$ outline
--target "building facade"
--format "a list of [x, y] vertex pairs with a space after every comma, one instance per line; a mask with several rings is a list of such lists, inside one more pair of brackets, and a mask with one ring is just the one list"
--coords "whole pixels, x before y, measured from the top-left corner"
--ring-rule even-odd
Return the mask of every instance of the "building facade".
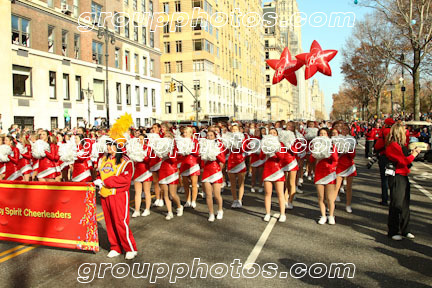
[[[11, 79], [2, 80], [8, 83], [3, 100], [5, 104], [1, 106], [2, 120], [5, 129], [13, 123], [28, 127], [50, 129], [56, 127], [75, 127], [86, 119], [92, 126], [95, 118], [107, 118], [107, 106], [109, 107], [110, 125], [119, 116], [126, 112], [131, 113], [136, 126], [146, 126], [161, 119], [160, 97], [161, 91], [160, 67], [159, 30], [151, 31], [148, 26], [149, 20], [139, 24], [128, 18], [125, 26], [115, 25], [119, 19], [108, 19], [106, 12], [129, 12], [129, 16], [136, 12], [144, 12], [158, 9], [158, 0], [125, 0], [119, 1], [97, 0], [90, 1], [78, 0], [57, 0], [31, 1], [17, 0], [12, 2], [2, 1], [1, 8], [3, 29], [12, 36], [10, 41], [1, 45], [0, 50], [9, 60], [3, 60], [2, 75], [11, 75]], [[111, 37], [98, 36], [98, 23], [105, 23]], [[108, 39], [108, 84], [109, 96], [107, 105], [106, 88], [106, 39]], [[95, 29], [84, 31], [78, 29], [79, 21]]]
[[319, 83], [317, 79], [314, 79], [310, 88], [310, 93], [312, 101], [312, 112], [316, 120], [323, 120], [327, 119], [324, 102], [324, 94], [322, 90], [320, 88]]
[[[290, 120], [294, 118], [295, 105], [293, 101], [293, 96], [294, 86], [285, 79], [276, 84], [272, 84], [272, 81], [275, 71], [266, 64], [265, 80], [267, 115], [266, 120], [271, 121], [286, 120]], [[279, 59], [285, 47], [290, 49], [289, 40], [289, 31], [282, 33], [280, 25], [269, 25], [270, 27], [265, 27], [264, 43], [266, 59]], [[263, 10], [265, 15], [273, 15], [269, 13], [275, 13], [279, 15], [279, 7], [276, 2], [270, 2], [265, 4]], [[273, 24], [275, 20], [272, 18], [265, 18], [265, 20]]]
[[[213, 116], [228, 116], [243, 120], [263, 119], [265, 112], [264, 71], [265, 67], [262, 25], [250, 28], [241, 24], [239, 15], [251, 12], [255, 12], [262, 16], [261, 1], [241, 0], [228, 1], [224, 0], [161, 0], [160, 5], [160, 12], [166, 13], [166, 22], [160, 35], [162, 55], [161, 59], [162, 85], [163, 119], [167, 121], [195, 121], [197, 105], [199, 121], [206, 120]], [[233, 13], [226, 25], [212, 25], [212, 15], [220, 12], [228, 14]], [[179, 21], [181, 13], [188, 15], [191, 19]], [[176, 90], [170, 92], [170, 83], [175, 83]]]

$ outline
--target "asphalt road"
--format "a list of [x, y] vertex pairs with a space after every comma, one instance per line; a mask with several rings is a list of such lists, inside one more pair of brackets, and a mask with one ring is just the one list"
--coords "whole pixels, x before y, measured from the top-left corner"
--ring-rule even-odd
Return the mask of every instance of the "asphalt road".
[[[336, 206], [336, 225], [317, 225], [316, 220], [319, 216], [315, 187], [307, 180], [303, 187], [304, 193], [297, 197], [294, 210], [287, 212], [287, 223], [278, 223], [274, 217], [269, 223], [262, 221], [264, 210], [263, 195], [246, 189], [243, 209], [230, 210], [231, 198], [229, 190], [224, 190], [224, 219], [213, 223], [207, 221], [208, 214], [204, 199], [199, 199], [196, 210], [186, 209], [183, 217], [176, 217], [170, 221], [165, 221], [165, 207], [152, 210], [151, 216], [132, 219], [131, 226], [139, 251], [137, 258], [127, 262], [122, 256], [113, 260], [106, 257], [108, 245], [103, 218], [99, 217], [99, 232], [101, 251], [97, 254], [5, 242], [0, 243], [0, 287], [67, 287], [84, 286], [78, 280], [93, 286], [115, 287], [136, 285], [147, 287], [307, 287], [315, 286], [350, 287], [426, 287], [432, 286], [432, 165], [419, 162], [415, 162], [411, 177], [416, 183], [412, 185], [411, 206], [411, 230], [417, 239], [397, 242], [387, 238], [387, 208], [379, 205], [380, 195], [380, 183], [377, 164], [370, 170], [365, 169], [366, 161], [360, 144], [356, 161], [359, 175], [354, 179], [353, 214], [345, 213], [344, 196]], [[342, 279], [332, 263], [352, 263]], [[238, 268], [235, 259], [243, 264], [256, 261], [255, 270]], [[273, 214], [278, 212], [277, 197], [273, 197]], [[188, 272], [186, 277], [182, 278], [182, 269]]]

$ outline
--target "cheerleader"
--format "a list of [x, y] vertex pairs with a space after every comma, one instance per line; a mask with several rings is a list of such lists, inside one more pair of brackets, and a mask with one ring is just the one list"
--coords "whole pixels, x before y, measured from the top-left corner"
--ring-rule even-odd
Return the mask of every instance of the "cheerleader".
[[206, 197], [206, 201], [209, 211], [209, 216], [208, 221], [213, 223], [215, 219], [213, 201], [213, 194], [218, 206], [217, 219], [223, 219], [223, 200], [221, 196], [221, 184], [223, 183], [222, 166], [225, 162], [225, 156], [221, 147], [220, 142], [217, 141], [215, 131], [207, 131], [207, 140], [203, 140], [206, 144], [204, 147], [200, 145], [200, 151], [203, 169], [202, 180]]
[[40, 139], [49, 145], [49, 150], [44, 152], [45, 156], [39, 159], [38, 164], [37, 176], [38, 181], [45, 182], [54, 182], [57, 176], [57, 172], [56, 163], [59, 159], [57, 152], [57, 147], [56, 143], [52, 143], [49, 137], [49, 132], [46, 130], [42, 130], [40, 133]]
[[[262, 177], [263, 167], [265, 160], [261, 156], [260, 141], [262, 137], [263, 132], [265, 136], [265, 128], [260, 129], [254, 129], [254, 136], [251, 137], [251, 143], [257, 143], [259, 147], [254, 147], [253, 151], [251, 151], [250, 159], [251, 173], [251, 192], [254, 193], [257, 191], [254, 187], [259, 186], [258, 192], [263, 193], [262, 182]], [[258, 178], [258, 186], [257, 183]]]
[[[277, 195], [278, 195], [280, 212], [279, 222], [286, 222], [285, 207], [284, 189], [285, 175], [280, 163], [285, 157], [285, 153], [281, 153], [281, 149], [285, 146], [278, 140], [278, 131], [273, 127], [269, 132], [270, 137], [267, 143], [267, 139], [263, 139], [262, 146], [262, 155], [265, 159], [262, 178], [264, 183], [265, 197], [265, 206], [266, 214], [264, 218], [266, 222], [270, 221], [271, 215], [271, 205], [272, 189], [274, 184]], [[271, 136], [275, 137], [274, 140], [279, 143], [273, 143]], [[276, 146], [279, 149], [275, 149]]]
[[[228, 174], [231, 185], [231, 191], [233, 199], [232, 208], [242, 208], [242, 200], [244, 193], [244, 186], [246, 169], [245, 158], [245, 142], [244, 135], [241, 133], [237, 124], [233, 124], [232, 129], [233, 137], [230, 142], [231, 147], [230, 152], [227, 163]], [[239, 185], [238, 195], [237, 193], [237, 182]]]
[[297, 153], [297, 149], [295, 143], [295, 127], [293, 122], [289, 122], [286, 127], [286, 131], [281, 134], [285, 134], [289, 137], [283, 137], [285, 141], [281, 141], [287, 149], [286, 153], [283, 153], [285, 157], [281, 162], [282, 169], [285, 173], [286, 182], [285, 183], [285, 204], [287, 209], [293, 209], [293, 204], [294, 198], [296, 191], [296, 187], [297, 171], [299, 170], [298, 163], [296, 157]]
[[[305, 130], [305, 137], [307, 141], [307, 147], [309, 148], [310, 146], [310, 142], [317, 136], [318, 132], [318, 128], [316, 128], [315, 122], [311, 121], [307, 121], [307, 127]], [[310, 156], [311, 152], [308, 148], [306, 151], [306, 158], [307, 162], [305, 176], [307, 176], [308, 180], [312, 180], [314, 173], [315, 164], [313, 160]]]
[[4, 140], [4, 144], [10, 146], [12, 153], [11, 155], [8, 155], [9, 161], [5, 163], [5, 167], [4, 180], [13, 181], [22, 181], [23, 179], [21, 172], [19, 168], [19, 160], [20, 156], [19, 149], [16, 147], [15, 140], [12, 136], [6, 136]]
[[[159, 207], [163, 207], [164, 206], [164, 202], [161, 196], [159, 182], [159, 171], [162, 161], [160, 158], [154, 155], [150, 155], [150, 162], [149, 160], [150, 169], [151, 173], [152, 171], [153, 185], [156, 198], [155, 203], [154, 201], [153, 206]], [[153, 136], [154, 137], [159, 138], [163, 137], [161, 135], [161, 128], [160, 124], [157, 123], [153, 124], [151, 131]]]
[[175, 146], [174, 140], [174, 136], [171, 132], [167, 131], [165, 134], [164, 139], [171, 140], [168, 146], [169, 148], [164, 147], [165, 151], [163, 151], [162, 160], [159, 172], [159, 182], [164, 198], [167, 208], [168, 213], [165, 219], [169, 220], [173, 219], [172, 205], [172, 201], [176, 204], [177, 208], [177, 216], [183, 216], [183, 207], [181, 204], [180, 199], [177, 193], [177, 186], [179, 182], [179, 174], [177, 166], [177, 150]]
[[[99, 160], [98, 169], [98, 179], [93, 183], [99, 188], [101, 197], [101, 204], [103, 211], [106, 224], [106, 228], [110, 245], [110, 251], [107, 256], [110, 258], [117, 257], [124, 251], [126, 252], [125, 259], [130, 260], [136, 257], [138, 252], [134, 238], [129, 226], [129, 191], [130, 185], [134, 171], [132, 162], [128, 158], [124, 156], [123, 152], [118, 146], [118, 142], [112, 141], [107, 141], [107, 154]], [[82, 139], [80, 136], [76, 138]]]
[[30, 177], [32, 173], [32, 165], [31, 161], [32, 157], [31, 152], [31, 146], [25, 134], [21, 134], [19, 138], [19, 142], [17, 146], [20, 150], [20, 157], [19, 161], [18, 166], [23, 176], [23, 180], [26, 181], [30, 181]]
[[[351, 203], [352, 197], [352, 189], [353, 177], [357, 175], [356, 167], [354, 161], [356, 153], [354, 149], [351, 151], [347, 151], [348, 153], [341, 154], [339, 157], [337, 166], [336, 171], [337, 176], [336, 187], [336, 193], [338, 193], [341, 188], [344, 178], [346, 181], [346, 185], [345, 189], [346, 197], [346, 210], [348, 213], [352, 213]], [[346, 137], [350, 131], [348, 124], [344, 124], [342, 127], [342, 135]], [[345, 141], [354, 141], [354, 148], [355, 146], [355, 138], [344, 138]], [[338, 147], [339, 149], [348, 147], [352, 146], [348, 143], [343, 143], [345, 147]]]
[[83, 143], [85, 146], [85, 140], [83, 134], [79, 134], [75, 136], [75, 142], [77, 149], [77, 157], [72, 166], [72, 182], [91, 182], [92, 180], [91, 169], [92, 171], [92, 166], [89, 166], [90, 151], [88, 148], [84, 148]]
[[[69, 177], [68, 177], [70, 166], [71, 166], [70, 163], [66, 162], [65, 162], [60, 159], [57, 164], [58, 170], [61, 174], [60, 177], [62, 180], [66, 182], [69, 181]], [[57, 139], [57, 143], [59, 151], [60, 152], [62, 146], [67, 144], [66, 143], [65, 138], [62, 133], [61, 135], [60, 133], [56, 135]], [[58, 154], [61, 155], [61, 153]]]
[[[39, 166], [39, 159], [35, 158], [32, 152], [31, 164], [32, 162], [32, 170], [31, 179], [32, 181], [36, 181], [37, 179], [38, 170]], [[30, 134], [29, 141], [32, 148], [33, 146], [33, 145], [40, 137], [40, 133], [36, 133], [34, 132]]]
[[[179, 152], [185, 154], [178, 158], [181, 160], [180, 171], [182, 177], [183, 185], [185, 193], [186, 201], [185, 207], [191, 207], [195, 209], [196, 205], [196, 201], [198, 193], [198, 176], [200, 175], [199, 154], [199, 146], [198, 141], [193, 135], [193, 131], [191, 127], [186, 127], [183, 131], [183, 137], [187, 139], [191, 139], [191, 144], [194, 147], [183, 147], [185, 151], [181, 151]], [[192, 192], [191, 194], [190, 184], [192, 188]]]
[[323, 200], [328, 199], [329, 212], [328, 223], [334, 226], [335, 222], [334, 211], [337, 192], [335, 188], [336, 180], [336, 168], [338, 159], [338, 155], [330, 141], [328, 128], [320, 128], [318, 136], [328, 138], [325, 147], [321, 149], [324, 152], [317, 154], [313, 153], [311, 156], [312, 161], [316, 160], [315, 175], [314, 181], [315, 183], [318, 195], [318, 203], [320, 208], [321, 214], [318, 224], [324, 224], [327, 222], [325, 202]]
[[[151, 185], [153, 180], [152, 173], [149, 169], [149, 156], [150, 150], [148, 146], [146, 145], [144, 140], [145, 136], [141, 134], [138, 138], [139, 147], [134, 149], [140, 149], [143, 153], [143, 157], [142, 161], [134, 161], [134, 174], [133, 178], [135, 191], [135, 210], [132, 216], [134, 218], [140, 216], [140, 210], [142, 199], [141, 195], [144, 190], [145, 198], [145, 209], [141, 216], [150, 216], [151, 196]], [[132, 157], [130, 157], [133, 161]]]
[[296, 140], [295, 139], [294, 148], [295, 146], [297, 151], [296, 155], [296, 159], [298, 164], [299, 169], [296, 176], [296, 193], [300, 194], [304, 192], [299, 188], [303, 185], [304, 168], [304, 164], [307, 154], [308, 146], [303, 134], [299, 131], [302, 131], [302, 126], [300, 122], [296, 122], [298, 123], [294, 123]]

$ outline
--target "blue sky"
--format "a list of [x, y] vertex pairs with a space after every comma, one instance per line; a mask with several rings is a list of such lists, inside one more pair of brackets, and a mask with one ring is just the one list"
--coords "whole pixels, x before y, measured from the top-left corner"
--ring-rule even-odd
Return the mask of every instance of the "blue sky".
[[[344, 78], [340, 68], [342, 61], [341, 51], [352, 32], [353, 28], [347, 27], [331, 27], [327, 24], [322, 27], [312, 27], [308, 22], [302, 26], [302, 45], [304, 52], [309, 52], [311, 43], [316, 39], [323, 49], [334, 49], [340, 51], [330, 63], [332, 70], [332, 77], [328, 77], [319, 73], [319, 72], [313, 77], [308, 80], [318, 79], [321, 87], [325, 95], [325, 104], [327, 112], [330, 113], [332, 104], [332, 94], [338, 92]], [[297, 0], [299, 11], [305, 13], [309, 16], [317, 12], [323, 12], [329, 15], [333, 12], [352, 12], [356, 14], [356, 22], [364, 17], [369, 10], [354, 4], [354, 0]], [[357, 0], [360, 2], [363, 0]]]

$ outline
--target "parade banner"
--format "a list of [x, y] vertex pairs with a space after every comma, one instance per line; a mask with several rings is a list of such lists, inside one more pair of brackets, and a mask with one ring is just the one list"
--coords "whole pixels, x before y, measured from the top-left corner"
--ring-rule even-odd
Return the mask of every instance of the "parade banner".
[[5, 240], [17, 242], [91, 251], [97, 252], [99, 248], [96, 214], [96, 206], [95, 187], [89, 184], [66, 182], [33, 182], [11, 181], [0, 181], [0, 240]]

